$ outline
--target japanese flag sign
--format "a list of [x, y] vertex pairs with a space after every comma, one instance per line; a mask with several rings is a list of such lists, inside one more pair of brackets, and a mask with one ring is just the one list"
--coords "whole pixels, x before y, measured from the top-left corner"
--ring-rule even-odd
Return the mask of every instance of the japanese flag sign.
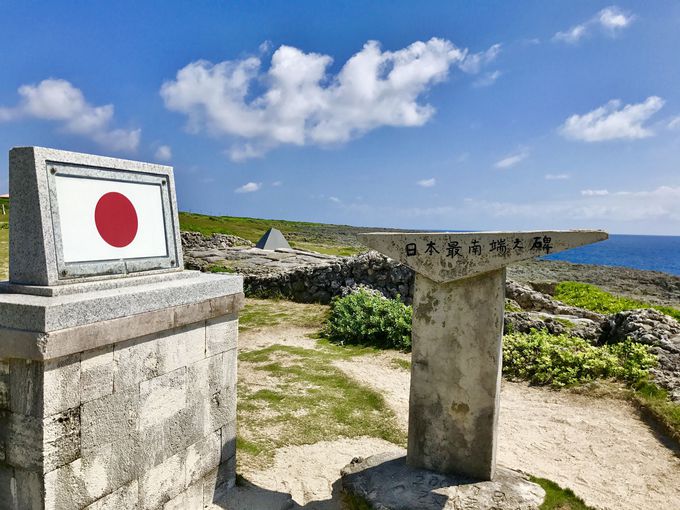
[[114, 260], [136, 258], [165, 257], [168, 253], [161, 187], [158, 183], [130, 182], [119, 180], [84, 178], [67, 175], [56, 175], [54, 180], [59, 218], [64, 263]]

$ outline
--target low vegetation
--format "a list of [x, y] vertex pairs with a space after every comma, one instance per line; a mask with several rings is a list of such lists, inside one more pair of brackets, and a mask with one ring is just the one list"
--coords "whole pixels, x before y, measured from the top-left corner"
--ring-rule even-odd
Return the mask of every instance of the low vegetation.
[[305, 250], [309, 250], [327, 254], [348, 256], [359, 253], [367, 249], [358, 242], [356, 234], [360, 232], [368, 232], [376, 229], [349, 226], [304, 222], [225, 216], [212, 216], [186, 212], [179, 212], [180, 229], [187, 231], [194, 231], [209, 235], [213, 233], [220, 233], [239, 236], [256, 243], [268, 228], [273, 227], [282, 232], [292, 247]]
[[680, 321], [680, 310], [671, 307], [656, 305], [611, 294], [594, 285], [584, 283], [569, 281], [559, 283], [556, 287], [554, 297], [558, 300], [569, 305], [590, 310], [604, 314], [613, 314], [623, 311], [644, 308], [653, 308], [674, 318]]
[[514, 333], [505, 335], [503, 345], [503, 374], [510, 379], [525, 380], [538, 385], [550, 385], [557, 388], [587, 383], [599, 379], [615, 379], [631, 384], [637, 384], [649, 378], [649, 369], [656, 364], [656, 357], [650, 353], [647, 346], [627, 340], [614, 345], [595, 346], [580, 338], [563, 335], [551, 335], [545, 331], [533, 331], [529, 333]]
[[392, 348], [402, 350], [410, 350], [411, 344], [411, 331], [412, 307], [403, 304], [399, 299], [386, 299], [381, 295], [366, 289], [361, 289], [342, 298], [335, 298], [331, 304], [329, 316], [322, 334], [332, 341], [340, 344], [361, 345], [368, 345], [380, 348]]
[[632, 396], [634, 402], [638, 404], [643, 412], [648, 414], [654, 421], [660, 425], [665, 433], [680, 443], [680, 404], [675, 403], [670, 400], [667, 392], [653, 383], [648, 381], [643, 381], [635, 387]]
[[543, 504], [541, 505], [540, 510], [595, 510], [585, 504], [581, 498], [577, 497], [571, 489], [564, 489], [550, 480], [542, 478], [530, 477], [531, 481], [541, 486], [546, 491], [546, 496]]
[[328, 314], [328, 306], [317, 304], [305, 304], [282, 300], [272, 300], [247, 298], [245, 307], [239, 313], [239, 329], [243, 332], [268, 327], [283, 325], [290, 327], [313, 328], [320, 329], [323, 325]]
[[272, 461], [274, 449], [285, 446], [309, 444], [343, 437], [372, 436], [403, 446], [406, 440], [404, 432], [400, 430], [393, 412], [386, 404], [381, 394], [360, 384], [333, 365], [333, 361], [376, 352], [372, 349], [346, 348], [321, 344], [318, 349], [306, 349], [298, 347], [275, 345], [263, 349], [241, 353], [239, 360], [238, 414], [239, 432], [237, 442], [241, 467], [263, 467]]

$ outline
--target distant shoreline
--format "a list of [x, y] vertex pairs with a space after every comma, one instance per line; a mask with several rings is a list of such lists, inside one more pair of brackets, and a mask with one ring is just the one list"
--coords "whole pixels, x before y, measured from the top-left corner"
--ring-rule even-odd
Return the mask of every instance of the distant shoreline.
[[517, 263], [508, 266], [507, 273], [508, 278], [527, 283], [556, 283], [562, 281], [577, 281], [596, 285], [611, 293], [657, 304], [680, 307], [680, 276], [669, 274], [664, 272], [617, 266], [594, 264], [585, 264], [554, 260], [543, 260], [539, 259]]

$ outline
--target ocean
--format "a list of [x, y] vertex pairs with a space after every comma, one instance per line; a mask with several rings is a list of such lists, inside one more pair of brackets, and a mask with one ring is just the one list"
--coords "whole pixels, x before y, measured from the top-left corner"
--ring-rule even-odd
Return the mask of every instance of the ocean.
[[575, 263], [620, 266], [638, 269], [659, 271], [680, 276], [680, 236], [622, 235], [610, 235], [610, 238], [606, 241], [569, 250], [556, 254], [542, 257], [549, 260], [561, 260]]

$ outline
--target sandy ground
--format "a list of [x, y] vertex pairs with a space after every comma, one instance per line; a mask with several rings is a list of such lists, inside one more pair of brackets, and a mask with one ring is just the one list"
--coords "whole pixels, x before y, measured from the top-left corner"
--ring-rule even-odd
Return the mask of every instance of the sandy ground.
[[[501, 395], [501, 411], [499, 421], [498, 462], [505, 466], [550, 479], [571, 489], [593, 507], [614, 510], [672, 510], [680, 508], [680, 458], [671, 451], [639, 417], [630, 405], [622, 401], [603, 398], [593, 398], [514, 383], [504, 382]], [[355, 438], [277, 450], [273, 466], [269, 469], [248, 474], [248, 478], [265, 494], [287, 492], [292, 494], [298, 508], [326, 510], [340, 509], [337, 499], [339, 470], [355, 456], [366, 456], [393, 449], [389, 443], [373, 438]], [[408, 412], [409, 372], [391, 365], [392, 354], [382, 354], [374, 356], [363, 356], [355, 360], [335, 362], [338, 367], [357, 380], [380, 391], [397, 415], [401, 425], [406, 429]], [[313, 348], [315, 342], [307, 338], [308, 331], [300, 329], [283, 332], [254, 332], [243, 336], [241, 343], [243, 349], [261, 348], [286, 337], [286, 344]], [[273, 510], [284, 507], [268, 506]]]

